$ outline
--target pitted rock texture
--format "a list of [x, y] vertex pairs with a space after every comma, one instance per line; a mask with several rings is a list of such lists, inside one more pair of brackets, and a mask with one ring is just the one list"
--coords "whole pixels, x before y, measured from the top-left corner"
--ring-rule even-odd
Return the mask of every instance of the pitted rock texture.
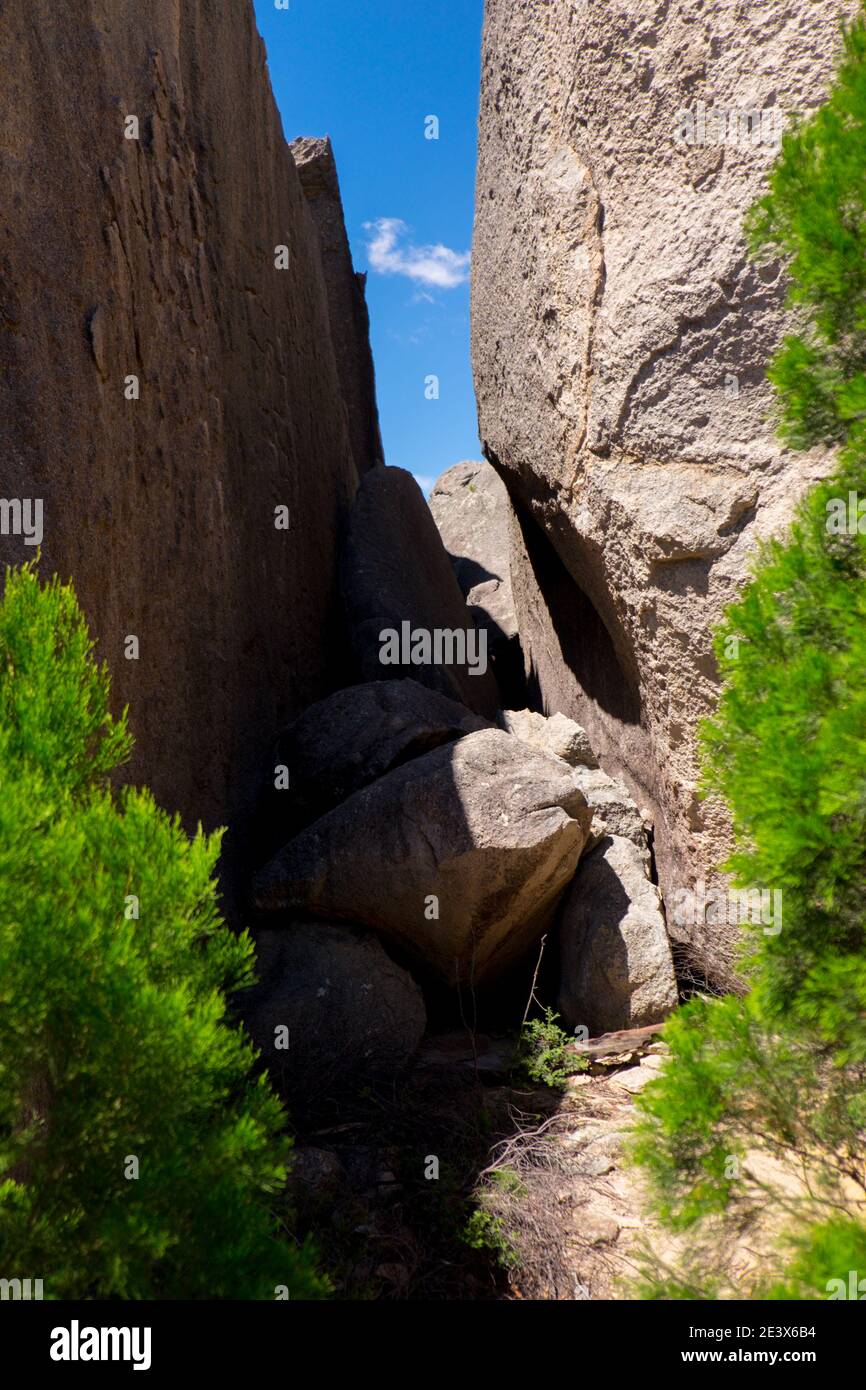
[[[726, 855], [729, 828], [720, 807], [698, 801], [695, 728], [717, 696], [710, 630], [746, 575], [757, 538], [782, 529], [803, 486], [828, 468], [826, 457], [785, 455], [774, 437], [764, 369], [785, 327], [783, 280], [777, 266], [757, 268], [748, 257], [741, 225], [773, 157], [774, 145], [744, 138], [741, 119], [720, 143], [714, 117], [701, 144], [676, 140], [691, 133], [681, 114], [705, 109], [805, 111], [822, 101], [839, 47], [839, 18], [857, 12], [857, 4], [764, 0], [697, 7], [688, 0], [486, 0], [473, 271], [473, 361], [484, 451], [506, 482], [519, 514], [512, 524], [512, 584], [532, 703], [548, 712], [561, 711], [585, 726], [601, 762], [653, 815], [660, 880], [665, 893], [706, 873]], [[726, 943], [699, 942], [711, 974], [726, 974]]]
[[[149, 782], [160, 802], [209, 827], [239, 817], [275, 730], [345, 679], [335, 552], [338, 532], [358, 485], [330, 326], [319, 239], [275, 106], [251, 0], [215, 5], [199, 0], [154, 0], [134, 6], [103, 0], [10, 0], [0, 10], [0, 62], [7, 77], [0, 95], [4, 213], [0, 237], [2, 324], [0, 332], [0, 450], [3, 496], [44, 498], [43, 574], [71, 577], [112, 676], [116, 705], [129, 704], [137, 746], [129, 777]], [[34, 549], [10, 535], [0, 541], [2, 561], [31, 559]], [[125, 660], [124, 641], [131, 633], [139, 638], [139, 660]], [[290, 530], [275, 528], [277, 506], [289, 507]], [[126, 399], [127, 376], [138, 377], [139, 399]], [[288, 269], [275, 268], [276, 247], [288, 247]], [[139, 139], [125, 139], [129, 116], [138, 117]]]
[[365, 295], [366, 274], [354, 272], [345, 224], [336, 163], [330, 139], [304, 137], [292, 141], [290, 148], [318, 233], [328, 297], [332, 337], [348, 419], [349, 433], [356, 465], [359, 473], [384, 462], [376, 400], [374, 367], [369, 336], [369, 318]]

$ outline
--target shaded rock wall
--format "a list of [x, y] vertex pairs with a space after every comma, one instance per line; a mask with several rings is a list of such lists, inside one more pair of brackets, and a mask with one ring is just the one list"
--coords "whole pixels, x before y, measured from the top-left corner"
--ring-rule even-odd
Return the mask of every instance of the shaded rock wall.
[[[487, 717], [492, 718], [500, 707], [500, 692], [488, 658], [486, 630], [477, 626], [465, 602], [434, 519], [415, 478], [403, 469], [388, 467], [368, 471], [360, 485], [346, 529], [346, 540], [341, 566], [341, 580], [352, 643], [362, 681], [378, 681], [407, 676]], [[384, 654], [394, 660], [384, 661], [382, 633], [389, 630], [400, 636], [400, 650]], [[410, 636], [425, 633], [432, 646], [429, 653], [414, 648]], [[439, 651], [433, 644], [438, 634]]]
[[317, 228], [327, 289], [332, 337], [344, 400], [347, 408], [349, 434], [358, 473], [384, 462], [375, 391], [375, 372], [369, 337], [369, 318], [365, 295], [366, 274], [355, 274], [345, 223], [336, 164], [330, 139], [303, 137], [292, 142], [290, 149]]
[[[130, 777], [149, 781], [161, 802], [211, 827], [237, 814], [267, 742], [281, 725], [341, 680], [343, 647], [336, 575], [337, 535], [358, 483], [329, 318], [318, 236], [277, 113], [250, 0], [215, 5], [206, 0], [67, 0], [9, 0], [0, 11], [3, 224], [0, 230], [0, 361], [0, 493], [45, 500], [41, 572], [71, 576], [112, 675], [117, 706], [129, 702], [137, 746]], [[4, 561], [32, 558], [33, 549], [11, 534], [0, 539]], [[289, 507], [290, 530], [275, 529], [275, 507]], [[124, 658], [128, 634], [139, 638], [139, 659]], [[140, 399], [125, 399], [125, 379], [138, 377]], [[123, 138], [129, 115], [139, 118], [139, 139]], [[288, 248], [288, 269], [274, 267], [277, 246]]]
[[[839, 44], [839, 16], [856, 12], [856, 3], [760, 0], [695, 7], [693, 0], [486, 0], [473, 267], [473, 360], [482, 439], [514, 502], [512, 578], [520, 636], [539, 708], [563, 711], [585, 726], [607, 772], [622, 778], [655, 819], [659, 878], [665, 892], [709, 873], [725, 855], [729, 832], [722, 808], [698, 801], [694, 729], [717, 696], [710, 630], [742, 582], [757, 538], [783, 528], [797, 495], [828, 466], [826, 457], [786, 455], [774, 437], [764, 368], [786, 324], [779, 267], [755, 268], [746, 252], [741, 222], [773, 157], [776, 114], [811, 108], [822, 100]], [[722, 935], [702, 946], [711, 974], [726, 973]]]

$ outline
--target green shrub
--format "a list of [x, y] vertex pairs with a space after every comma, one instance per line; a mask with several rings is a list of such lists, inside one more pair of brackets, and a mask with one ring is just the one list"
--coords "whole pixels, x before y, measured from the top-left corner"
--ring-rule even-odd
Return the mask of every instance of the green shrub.
[[[470, 1215], [463, 1229], [461, 1238], [469, 1248], [494, 1255], [500, 1266], [505, 1270], [517, 1268], [518, 1255], [509, 1237], [503, 1219], [482, 1207], [478, 1206]], [[483, 1195], [479, 1200], [484, 1201]]]
[[253, 1050], [226, 1017], [226, 993], [252, 981], [252, 948], [248, 936], [237, 938], [221, 923], [213, 874], [220, 836], [188, 835], [141, 790], [111, 791], [107, 777], [131, 749], [126, 719], [109, 716], [109, 675], [95, 664], [85, 623], [71, 589], [53, 581], [43, 587], [31, 567], [8, 572], [0, 610], [0, 1276], [43, 1279], [46, 1298], [273, 1298], [278, 1284], [297, 1297], [322, 1292], [310, 1255], [282, 1236], [275, 1214], [286, 1177], [288, 1153], [281, 1108], [264, 1079], [252, 1079]]
[[[643, 1091], [636, 1155], [650, 1176], [656, 1210], [668, 1230], [691, 1232], [688, 1256], [677, 1273], [659, 1272], [643, 1291], [660, 1296], [714, 1296], [727, 1285], [711, 1262], [723, 1218], [743, 1229], [763, 1211], [783, 1215], [785, 1230], [775, 1255], [776, 1273], [754, 1285], [774, 1297], [827, 1297], [827, 1281], [857, 1268], [866, 1277], [866, 740], [866, 537], [858, 528], [831, 524], [839, 501], [866, 497], [866, 280], [866, 27], [861, 18], [846, 34], [844, 60], [828, 104], [786, 136], [768, 190], [749, 220], [754, 252], [781, 255], [791, 270], [791, 301], [801, 308], [802, 333], [787, 338], [771, 369], [785, 438], [800, 447], [828, 441], [841, 445], [836, 472], [799, 505], [789, 536], [762, 547], [751, 582], [727, 614], [715, 644], [723, 683], [718, 712], [704, 732], [705, 785], [723, 796], [731, 810], [737, 848], [728, 866], [737, 887], [782, 891], [782, 927], [776, 935], [757, 922], [744, 930], [742, 968], [751, 991], [746, 999], [695, 1000], [665, 1027], [672, 1056], [663, 1077]], [[800, 1175], [798, 1187], [780, 1180], [782, 1170]]]
[[796, 447], [846, 441], [851, 427], [866, 411], [866, 265], [863, 254], [866, 191], [866, 27], [860, 19], [845, 31], [844, 55], [828, 98], [820, 109], [784, 134], [782, 154], [771, 174], [768, 194], [754, 206], [747, 223], [752, 249], [759, 256], [781, 254], [790, 269], [790, 303], [802, 310], [803, 331], [786, 337], [769, 370], [780, 407], [782, 436]]
[[553, 1088], [562, 1088], [569, 1076], [587, 1070], [587, 1061], [573, 1051], [574, 1040], [560, 1028], [558, 1021], [559, 1016], [548, 1006], [543, 1019], [534, 1019], [524, 1024], [521, 1031], [515, 1062], [518, 1075], [531, 1082], [544, 1084]]

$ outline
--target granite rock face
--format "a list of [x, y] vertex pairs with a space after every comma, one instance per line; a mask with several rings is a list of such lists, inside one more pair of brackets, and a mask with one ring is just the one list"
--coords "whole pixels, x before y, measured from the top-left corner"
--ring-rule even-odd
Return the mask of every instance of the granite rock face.
[[354, 272], [345, 224], [336, 163], [330, 139], [304, 137], [292, 141], [290, 148], [318, 233], [328, 298], [332, 338], [344, 400], [347, 408], [350, 441], [359, 474], [384, 461], [376, 400], [374, 367], [369, 338], [369, 318], [365, 295], [366, 274]]
[[[698, 800], [695, 730], [717, 695], [710, 631], [743, 580], [757, 539], [783, 528], [803, 487], [829, 467], [825, 456], [787, 456], [774, 438], [764, 367], [785, 327], [783, 280], [776, 266], [756, 268], [747, 255], [741, 224], [773, 157], [783, 115], [820, 103], [839, 49], [839, 18], [857, 12], [857, 3], [757, 0], [751, 6], [712, 4], [699, 11], [690, 0], [486, 0], [473, 267], [473, 362], [484, 452], [503, 477], [516, 508], [511, 524], [511, 578], [533, 707], [567, 714], [585, 727], [603, 766], [653, 815], [659, 877], [665, 893], [709, 874], [728, 849], [728, 826], [721, 808]], [[727, 976], [728, 942], [715, 936], [684, 943], [717, 979]]]
[[[0, 452], [3, 496], [44, 499], [41, 573], [71, 577], [112, 676], [116, 705], [129, 704], [137, 749], [128, 775], [149, 782], [160, 802], [209, 827], [239, 817], [274, 732], [345, 678], [336, 555], [337, 535], [358, 484], [340, 364], [335, 356], [319, 234], [281, 129], [251, 1], [157, 0], [135, 6], [98, 0], [9, 0], [0, 11], [3, 214], [0, 349]], [[11, 534], [0, 539], [2, 561], [31, 559], [35, 549]], [[288, 508], [289, 530], [277, 529], [278, 507]], [[130, 634], [138, 638], [138, 658], [126, 659]]]

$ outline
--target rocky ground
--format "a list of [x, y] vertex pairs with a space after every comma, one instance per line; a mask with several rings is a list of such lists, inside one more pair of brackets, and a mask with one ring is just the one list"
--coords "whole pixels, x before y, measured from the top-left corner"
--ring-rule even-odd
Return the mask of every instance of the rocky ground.
[[421, 1048], [412, 1074], [390, 1091], [372, 1090], [336, 1107], [329, 1121], [326, 1108], [299, 1139], [295, 1170], [300, 1225], [313, 1229], [341, 1297], [585, 1300], [630, 1297], [638, 1271], [637, 1256], [649, 1232], [639, 1180], [622, 1155], [633, 1116], [633, 1094], [656, 1074], [665, 1049], [649, 1029], [589, 1047], [589, 1069], [557, 1087], [531, 1082], [513, 1070], [514, 1039], [457, 1033], [431, 1038]]

